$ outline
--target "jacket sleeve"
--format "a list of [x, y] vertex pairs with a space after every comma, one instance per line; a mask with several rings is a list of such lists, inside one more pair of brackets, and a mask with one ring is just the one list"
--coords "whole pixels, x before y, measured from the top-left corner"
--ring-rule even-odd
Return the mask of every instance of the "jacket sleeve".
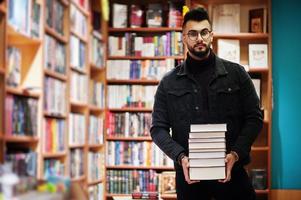
[[165, 88], [164, 90], [163, 82], [164, 78], [160, 83], [156, 92], [152, 115], [152, 125], [150, 130], [153, 141], [164, 153], [174, 161], [177, 162], [177, 159], [180, 153], [184, 152], [184, 148], [177, 143], [177, 142], [173, 140], [170, 134], [171, 120], [168, 113], [168, 109], [167, 94]]
[[248, 73], [241, 67], [239, 72], [240, 78], [240, 84], [241, 88], [240, 93], [240, 101], [242, 101], [243, 117], [243, 123], [241, 131], [232, 149], [234, 151], [238, 154], [240, 160], [242, 160], [248, 156], [251, 150], [252, 145], [262, 128], [263, 122], [263, 117], [260, 108], [260, 101], [255, 90], [253, 83]]

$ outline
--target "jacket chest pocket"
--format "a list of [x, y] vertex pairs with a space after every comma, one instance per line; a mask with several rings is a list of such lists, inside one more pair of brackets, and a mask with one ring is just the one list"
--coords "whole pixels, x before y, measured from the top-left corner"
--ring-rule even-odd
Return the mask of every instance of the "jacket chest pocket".
[[218, 95], [218, 103], [221, 111], [222, 110], [224, 112], [235, 112], [239, 110], [240, 104], [240, 97], [239, 92], [240, 94], [240, 90], [239, 86], [235, 85], [236, 86], [231, 86], [222, 88], [217, 91]]
[[177, 119], [181, 118], [182, 119], [188, 117], [192, 107], [193, 101], [192, 91], [188, 89], [174, 89], [176, 90], [172, 90], [168, 91], [168, 103]]

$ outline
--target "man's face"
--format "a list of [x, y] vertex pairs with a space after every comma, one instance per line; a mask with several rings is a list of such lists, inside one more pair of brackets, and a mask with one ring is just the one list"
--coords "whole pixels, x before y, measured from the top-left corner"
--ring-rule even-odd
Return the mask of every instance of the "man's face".
[[211, 31], [211, 27], [208, 21], [209, 20], [204, 20], [199, 22], [197, 21], [188, 21], [185, 26], [183, 30], [183, 41], [185, 45], [186, 45], [189, 52], [189, 53], [198, 58], [203, 58], [207, 56], [210, 49], [211, 44], [213, 40], [213, 34]]

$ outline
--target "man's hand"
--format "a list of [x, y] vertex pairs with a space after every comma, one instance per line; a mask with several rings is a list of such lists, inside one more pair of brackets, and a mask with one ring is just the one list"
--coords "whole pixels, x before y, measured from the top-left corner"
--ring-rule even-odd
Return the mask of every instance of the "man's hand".
[[219, 182], [224, 183], [225, 183], [231, 180], [231, 172], [234, 165], [234, 163], [239, 159], [232, 153], [228, 153], [230, 154], [227, 154], [225, 159], [226, 167], [226, 178], [223, 180], [219, 180]]
[[190, 180], [189, 173], [189, 160], [187, 156], [185, 156], [181, 159], [181, 163], [183, 170], [183, 174], [184, 172], [185, 179], [188, 184], [191, 184], [199, 182], [200, 181], [196, 181]]

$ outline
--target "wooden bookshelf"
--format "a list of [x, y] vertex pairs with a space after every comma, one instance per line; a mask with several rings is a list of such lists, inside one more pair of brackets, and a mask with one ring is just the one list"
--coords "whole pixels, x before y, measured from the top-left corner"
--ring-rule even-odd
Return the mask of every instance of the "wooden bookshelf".
[[57, 158], [55, 159], [61, 158], [66, 156], [68, 154], [65, 152], [58, 152], [56, 153], [43, 153], [43, 157], [48, 159], [51, 158]]
[[13, 135], [10, 136], [6, 135], [5, 134], [4, 139], [7, 143], [36, 143], [40, 140], [39, 139], [38, 137], [25, 136]]
[[45, 32], [55, 38], [59, 41], [63, 43], [67, 43], [68, 41], [68, 40], [66, 36], [63, 36], [55, 31], [54, 29], [50, 27], [46, 24], [45, 27]]
[[7, 27], [7, 35], [9, 44], [16, 45], [31, 45], [32, 47], [32, 48], [36, 46], [41, 44], [43, 42], [39, 39], [37, 39], [30, 36], [26, 35], [21, 32], [17, 31], [15, 28], [8, 24]]
[[45, 75], [49, 76], [53, 78], [58, 79], [62, 81], [66, 81], [65, 82], [67, 81], [67, 76], [63, 74], [53, 71], [52, 71], [48, 69], [44, 69], [44, 71]]

